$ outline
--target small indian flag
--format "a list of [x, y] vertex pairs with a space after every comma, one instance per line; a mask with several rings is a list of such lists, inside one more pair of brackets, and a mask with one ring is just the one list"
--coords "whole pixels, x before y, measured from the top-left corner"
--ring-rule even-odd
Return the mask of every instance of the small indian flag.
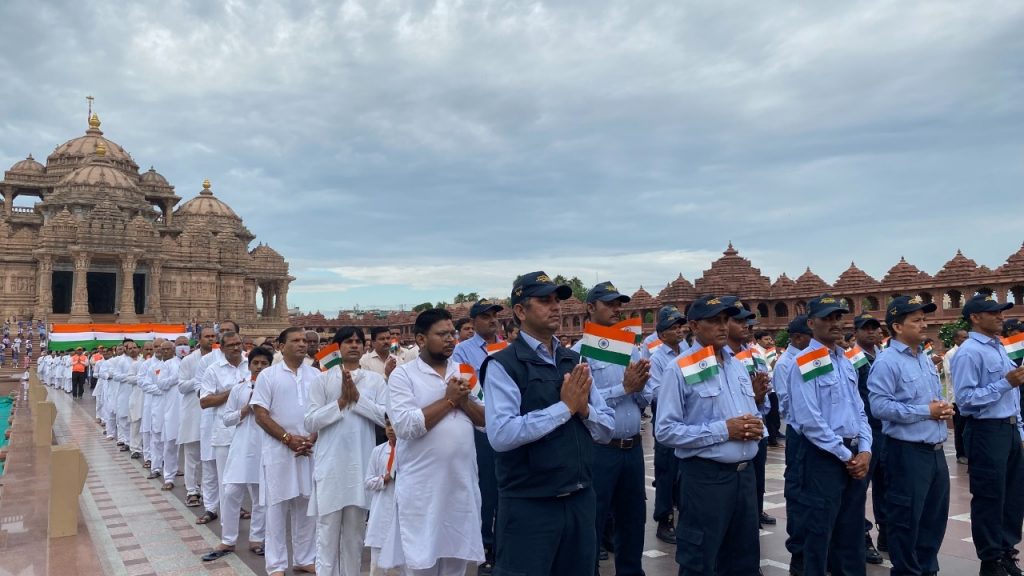
[[719, 373], [719, 366], [712, 346], [708, 346], [698, 349], [676, 361], [682, 371], [685, 383], [692, 385], [702, 382]]
[[642, 320], [640, 317], [636, 317], [621, 321], [613, 325], [611, 328], [630, 332], [635, 335], [635, 343], [637, 344], [641, 343], [643, 339], [642, 334]]
[[1024, 358], [1024, 333], [1019, 334], [1001, 339], [1003, 345], [1006, 352], [1010, 359], [1015, 360], [1022, 358]]
[[481, 400], [483, 399], [483, 391], [476, 374], [476, 372], [472, 366], [464, 363], [460, 363], [459, 368], [461, 378], [467, 382], [470, 387], [470, 394]]
[[489, 356], [508, 347], [510, 343], [506, 340], [502, 340], [491, 344], [486, 344], [486, 351]]
[[822, 347], [816, 349], [807, 351], [798, 356], [796, 360], [800, 370], [803, 380], [806, 382], [833, 371], [834, 367], [831, 361], [828, 348]]
[[320, 351], [315, 355], [315, 359], [319, 362], [322, 371], [326, 371], [335, 366], [341, 364], [342, 359], [339, 346], [337, 343], [333, 343], [320, 349]]
[[752, 349], [746, 349], [735, 354], [735, 358], [742, 363], [749, 373], [754, 373], [757, 369], [754, 358]]
[[768, 362], [762, 354], [757, 348], [751, 348], [753, 358], [756, 370], [761, 371], [768, 372]]
[[868, 364], [868, 360], [866, 355], [860, 347], [856, 346], [846, 351], [845, 354], [846, 358], [851, 361], [855, 369], [860, 369]]
[[662, 341], [661, 340], [657, 338], [647, 344], [647, 347], [648, 351], [652, 352], [658, 348], [662, 343]]
[[580, 352], [581, 356], [595, 360], [626, 366], [630, 363], [632, 353], [635, 347], [636, 337], [633, 332], [611, 327], [602, 326], [595, 323], [585, 323]]

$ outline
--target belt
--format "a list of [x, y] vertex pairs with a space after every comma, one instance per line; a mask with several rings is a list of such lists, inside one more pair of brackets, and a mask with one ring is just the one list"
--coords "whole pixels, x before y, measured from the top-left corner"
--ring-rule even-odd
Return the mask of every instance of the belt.
[[739, 472], [747, 469], [750, 464], [750, 461], [746, 461], [735, 463], [725, 463], [701, 457], [693, 457], [681, 460], [681, 462], [691, 461], [710, 465], [722, 469]]
[[934, 451], [941, 451], [944, 447], [944, 443], [933, 443], [909, 441], [888, 437], [886, 441], [893, 441], [911, 446]]
[[641, 441], [641, 436], [638, 434], [630, 438], [622, 439], [611, 439], [606, 446], [627, 450], [632, 449], [635, 445], [639, 445]]
[[843, 438], [842, 442], [845, 447], [855, 454], [858, 453], [859, 442], [858, 438]]
[[965, 417], [966, 420], [974, 420], [982, 422], [1005, 423], [1011, 425], [1016, 425], [1018, 422], [1018, 417], [1014, 416], [999, 418], [981, 418], [970, 416]]

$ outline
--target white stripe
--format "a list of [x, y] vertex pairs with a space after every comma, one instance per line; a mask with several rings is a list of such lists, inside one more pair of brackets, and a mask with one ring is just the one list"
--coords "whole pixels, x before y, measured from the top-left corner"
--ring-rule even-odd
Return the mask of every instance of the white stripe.
[[581, 345], [585, 345], [610, 352], [627, 355], [631, 355], [635, 346], [634, 344], [612, 339], [599, 337], [598, 336], [584, 333], [583, 340]]
[[56, 342], [62, 342], [75, 341], [90, 340], [94, 339], [94, 332], [64, 332], [62, 333], [50, 333], [50, 340]]

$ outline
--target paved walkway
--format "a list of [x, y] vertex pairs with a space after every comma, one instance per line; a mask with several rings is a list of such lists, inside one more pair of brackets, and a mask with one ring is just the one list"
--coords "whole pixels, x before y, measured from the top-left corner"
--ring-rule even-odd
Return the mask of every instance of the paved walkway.
[[[51, 554], [49, 574], [87, 573], [80, 570], [84, 558], [93, 550], [104, 573], [137, 576], [264, 574], [263, 560], [240, 545], [238, 553], [210, 563], [201, 562], [200, 556], [218, 543], [218, 522], [209, 527], [196, 525], [193, 521], [202, 508], [185, 508], [182, 481], [172, 492], [161, 492], [159, 480], [146, 480], [141, 461], [131, 460], [111, 442], [104, 439], [99, 426], [93, 420], [93, 404], [91, 396], [76, 402], [63, 392], [48, 390], [59, 411], [55, 428], [60, 443], [75, 442], [80, 446], [90, 465], [90, 472], [80, 501], [84, 534], [64, 540], [61, 554]], [[949, 451], [952, 488], [950, 518], [940, 560], [943, 574], [977, 574], [978, 567], [970, 537], [969, 501], [966, 467], [956, 464]], [[765, 576], [788, 575], [788, 554], [785, 549], [785, 511], [782, 493], [783, 453], [780, 448], [769, 451], [765, 508], [779, 519], [779, 524], [762, 531], [762, 566]], [[644, 569], [649, 576], [677, 574], [673, 547], [655, 539], [655, 523], [648, 521]], [[645, 425], [645, 459], [648, 466], [648, 482], [653, 479], [653, 458], [649, 428]], [[889, 574], [887, 561], [884, 566], [868, 566], [869, 575]], [[611, 562], [603, 562], [601, 573], [608, 576], [615, 572]], [[249, 521], [242, 520], [240, 541], [244, 543]], [[653, 488], [648, 487], [648, 509], [653, 506]]]

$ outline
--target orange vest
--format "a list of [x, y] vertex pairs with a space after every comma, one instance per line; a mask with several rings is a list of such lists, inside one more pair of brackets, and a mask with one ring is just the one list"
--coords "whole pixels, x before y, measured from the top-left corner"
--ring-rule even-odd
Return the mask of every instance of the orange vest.
[[84, 354], [80, 355], [72, 355], [72, 372], [85, 372], [86, 366], [88, 359]]

